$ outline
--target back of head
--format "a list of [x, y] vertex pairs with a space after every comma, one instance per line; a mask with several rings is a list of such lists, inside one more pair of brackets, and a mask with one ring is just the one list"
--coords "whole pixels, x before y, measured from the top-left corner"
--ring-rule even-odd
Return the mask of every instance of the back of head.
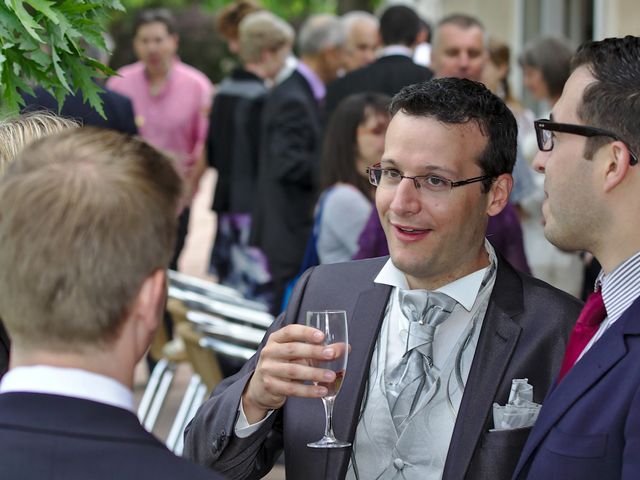
[[238, 31], [239, 41], [239, 54], [244, 63], [254, 63], [260, 61], [262, 52], [266, 50], [274, 52], [287, 45], [292, 44], [294, 36], [294, 30], [286, 21], [268, 11], [257, 11], [247, 15], [240, 23]]
[[316, 56], [330, 48], [342, 46], [345, 41], [345, 34], [343, 26], [338, 17], [328, 14], [318, 14], [311, 16], [304, 22], [299, 31], [297, 40], [298, 52], [301, 57], [310, 56]]
[[[447, 77], [435, 79], [406, 87], [393, 98], [390, 109], [393, 116], [400, 111], [406, 115], [432, 118], [444, 124], [458, 125], [473, 122], [477, 125], [480, 131], [488, 140], [487, 146], [483, 152], [478, 152], [478, 163], [483, 170], [483, 174], [492, 177], [505, 173], [511, 173], [516, 159], [517, 129], [516, 121], [511, 111], [502, 100], [485, 87], [482, 83], [460, 78]], [[483, 182], [485, 192], [490, 187], [491, 180]]]
[[0, 122], [0, 177], [5, 168], [16, 158], [20, 151], [30, 143], [40, 138], [57, 133], [70, 128], [76, 128], [78, 125], [75, 121], [61, 117], [45, 111], [35, 111], [26, 113], [7, 119]]
[[574, 51], [566, 40], [561, 38], [548, 36], [533, 40], [527, 43], [524, 47], [519, 59], [520, 65], [534, 68], [540, 70], [545, 83], [551, 97], [559, 97], [562, 93], [563, 88], [570, 74], [570, 64]]
[[[600, 41], [589, 41], [580, 46], [571, 63], [572, 69], [586, 66], [596, 81], [587, 87], [578, 110], [578, 117], [587, 125], [611, 131], [625, 141], [636, 155], [640, 155], [640, 95], [639, 91], [640, 81], [640, 36], [627, 36], [623, 38], [610, 38]], [[606, 137], [595, 137], [588, 140], [587, 149], [593, 152], [603, 143], [612, 140]], [[586, 151], [586, 157], [591, 157], [590, 153]]]
[[153, 23], [161, 23], [165, 25], [169, 34], [172, 35], [176, 33], [176, 25], [174, 16], [168, 8], [151, 8], [142, 10], [136, 16], [133, 27], [133, 35], [135, 36], [138, 32], [139, 28], [145, 25]]
[[490, 61], [494, 64], [498, 66], [509, 65], [510, 61], [510, 49], [508, 45], [504, 42], [493, 37], [491, 37], [488, 42], [488, 47], [487, 49]]
[[176, 211], [181, 189], [181, 181], [170, 159], [139, 139], [108, 130], [85, 128], [47, 137], [26, 148], [0, 181], [0, 201], [3, 205], [0, 226], [0, 314], [15, 344], [21, 348], [82, 353], [87, 348], [106, 345], [116, 338], [130, 306], [145, 279], [157, 270], [166, 268], [172, 252], [176, 227]]
[[403, 5], [395, 5], [387, 8], [383, 13], [380, 19], [380, 33], [384, 46], [395, 45], [402, 45], [412, 47], [415, 43], [420, 30], [420, 19], [415, 11], [410, 7]]
[[254, 12], [261, 11], [262, 9], [258, 4], [248, 0], [239, 0], [231, 3], [219, 11], [216, 18], [216, 26], [219, 33], [228, 41], [238, 39], [239, 35], [239, 26], [242, 20], [248, 15]]
[[504, 77], [499, 79], [500, 85], [503, 91], [503, 98], [507, 104], [514, 103], [516, 102], [512, 95], [510, 86], [508, 81], [508, 77], [510, 69], [510, 64], [511, 54], [510, 49], [507, 43], [494, 37], [490, 37], [487, 46], [488, 60], [497, 68], [504, 68]]

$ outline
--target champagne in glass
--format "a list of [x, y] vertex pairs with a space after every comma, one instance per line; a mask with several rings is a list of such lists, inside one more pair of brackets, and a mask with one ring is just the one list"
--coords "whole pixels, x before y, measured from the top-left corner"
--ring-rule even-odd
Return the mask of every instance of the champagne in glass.
[[336, 356], [333, 360], [325, 361], [314, 361], [312, 366], [334, 371], [337, 375], [333, 382], [314, 382], [328, 389], [328, 394], [322, 398], [325, 410], [325, 432], [323, 438], [306, 446], [314, 448], [341, 448], [350, 446], [350, 443], [336, 439], [333, 430], [333, 407], [336, 396], [340, 389], [346, 370], [348, 355], [348, 339], [346, 311], [322, 311], [318, 312], [307, 312], [306, 324], [321, 331], [325, 334], [322, 345], [333, 347], [336, 351]]

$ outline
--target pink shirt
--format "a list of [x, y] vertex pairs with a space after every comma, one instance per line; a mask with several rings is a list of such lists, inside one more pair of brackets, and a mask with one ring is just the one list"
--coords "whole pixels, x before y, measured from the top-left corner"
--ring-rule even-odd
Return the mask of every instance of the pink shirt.
[[179, 158], [181, 174], [186, 175], [202, 153], [208, 132], [209, 112], [214, 91], [212, 84], [204, 74], [192, 67], [183, 63], [176, 58], [173, 63], [167, 80], [161, 91], [153, 96], [150, 91], [150, 85], [145, 72], [144, 64], [140, 62], [125, 66], [118, 70], [120, 77], [111, 77], [107, 83], [108, 87], [130, 98], [133, 104], [135, 120], [141, 136], [153, 145], [176, 154]]

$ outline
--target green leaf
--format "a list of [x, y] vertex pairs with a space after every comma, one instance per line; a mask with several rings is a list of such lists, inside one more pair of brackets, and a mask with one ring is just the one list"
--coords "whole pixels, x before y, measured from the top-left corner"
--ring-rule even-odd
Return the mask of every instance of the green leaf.
[[56, 12], [51, 9], [51, 7], [55, 3], [45, 0], [25, 0], [27, 4], [31, 6], [38, 12], [43, 14], [53, 22], [53, 23], [58, 24], [59, 20], [59, 16]]
[[86, 56], [82, 41], [106, 51], [103, 32], [112, 12], [124, 9], [120, 0], [0, 0], [0, 112], [14, 111], [22, 102], [18, 89], [29, 91], [32, 85], [40, 85], [53, 94], [61, 106], [66, 95], [71, 92], [81, 91], [86, 101], [103, 115], [99, 87], [92, 79], [99, 76], [114, 74], [113, 70]]
[[32, 37], [42, 43], [42, 40], [35, 30], [39, 30], [42, 28], [29, 14], [25, 9], [22, 4], [22, 0], [5, 0], [5, 5], [14, 11], [19, 20], [24, 28]]

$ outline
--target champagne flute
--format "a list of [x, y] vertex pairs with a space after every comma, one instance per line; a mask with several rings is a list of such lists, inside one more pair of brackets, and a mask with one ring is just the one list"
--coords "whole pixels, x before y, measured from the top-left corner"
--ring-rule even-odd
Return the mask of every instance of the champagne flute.
[[337, 377], [331, 382], [313, 382], [328, 389], [327, 395], [322, 398], [325, 411], [325, 432], [323, 438], [315, 442], [307, 444], [308, 447], [317, 448], [342, 448], [351, 446], [351, 443], [336, 439], [333, 430], [333, 408], [335, 399], [341, 387], [346, 370], [348, 355], [348, 341], [347, 320], [346, 311], [308, 311], [306, 318], [306, 324], [321, 331], [325, 334], [322, 345], [333, 347], [338, 355], [331, 361], [313, 361], [312, 366], [334, 371]]

